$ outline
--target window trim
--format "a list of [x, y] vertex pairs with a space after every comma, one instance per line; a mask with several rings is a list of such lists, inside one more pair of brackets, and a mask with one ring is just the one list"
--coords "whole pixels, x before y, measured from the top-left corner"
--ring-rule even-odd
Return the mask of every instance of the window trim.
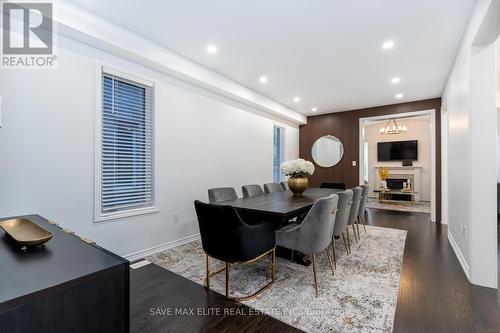
[[[158, 85], [156, 81], [145, 79], [144, 77], [109, 67], [102, 63], [96, 62], [95, 71], [95, 88], [94, 97], [95, 101], [94, 110], [94, 208], [94, 223], [113, 220], [135, 216], [159, 212], [158, 205], [158, 188], [159, 183], [157, 167], [157, 120], [158, 98], [156, 88]], [[101, 156], [102, 134], [102, 87], [103, 73], [114, 75], [133, 82], [152, 88], [153, 99], [152, 116], [152, 130], [153, 134], [152, 141], [152, 178], [152, 187], [153, 205], [151, 206], [130, 209], [116, 212], [102, 213], [101, 208], [102, 195], [101, 190], [101, 185], [102, 179], [101, 175], [102, 161]]]
[[[273, 145], [272, 143], [273, 150], [273, 154], [272, 158], [273, 164], [273, 172], [272, 179], [273, 177], [273, 182], [276, 182], [274, 178], [274, 129], [279, 127], [280, 131], [280, 144], [281, 142], [280, 151], [280, 160], [281, 160], [280, 164], [286, 161], [286, 128], [284, 125], [277, 123], [273, 123], [272, 133]], [[277, 182], [282, 182], [286, 180], [285, 176], [280, 173], [280, 176], [278, 181]]]
[[[363, 146], [363, 180], [365, 184], [368, 184], [369, 182], [369, 172], [370, 174], [369, 165], [369, 146], [368, 141], [364, 141]], [[365, 177], [366, 175], [366, 179]]]

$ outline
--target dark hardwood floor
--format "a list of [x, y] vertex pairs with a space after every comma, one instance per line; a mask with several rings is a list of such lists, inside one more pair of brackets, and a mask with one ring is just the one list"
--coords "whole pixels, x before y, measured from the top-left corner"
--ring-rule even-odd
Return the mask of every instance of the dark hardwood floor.
[[251, 332], [302, 332], [269, 316], [260, 314], [243, 304], [226, 300], [224, 296], [212, 291], [207, 292], [202, 286], [153, 264], [136, 269], [131, 269], [130, 277], [131, 289], [131, 332]]
[[[374, 225], [408, 230], [405, 248], [403, 266], [394, 326], [394, 332], [429, 332], [434, 333], [447, 332], [500, 332], [500, 294], [494, 289], [480, 287], [469, 284], [447, 239], [447, 227], [429, 222], [429, 214], [368, 209], [367, 220], [369, 224]], [[206, 292], [203, 287], [157, 266], [151, 264], [135, 270], [131, 270], [131, 332], [293, 332], [297, 330], [266, 315], [256, 315], [254, 311], [242, 304], [226, 301], [224, 297], [214, 292]], [[213, 311], [214, 315], [190, 315], [186, 313], [175, 315], [162, 315], [160, 311], [174, 311], [178, 308], [194, 309], [194, 311]]]
[[405, 246], [404, 259], [394, 326], [394, 332], [430, 332], [434, 333], [445, 332], [500, 332], [500, 294], [494, 289], [475, 286], [469, 283], [447, 239], [447, 226], [429, 223], [429, 215], [422, 213], [411, 213], [368, 209], [368, 219], [372, 225], [402, 229], [406, 229], [408, 232]]

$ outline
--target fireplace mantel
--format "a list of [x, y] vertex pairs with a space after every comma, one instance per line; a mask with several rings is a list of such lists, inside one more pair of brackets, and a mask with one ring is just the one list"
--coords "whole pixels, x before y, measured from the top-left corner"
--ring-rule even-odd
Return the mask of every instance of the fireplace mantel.
[[375, 169], [383, 168], [392, 169], [410, 169], [423, 168], [423, 166], [391, 166], [377, 165], [379, 166], [374, 166]]

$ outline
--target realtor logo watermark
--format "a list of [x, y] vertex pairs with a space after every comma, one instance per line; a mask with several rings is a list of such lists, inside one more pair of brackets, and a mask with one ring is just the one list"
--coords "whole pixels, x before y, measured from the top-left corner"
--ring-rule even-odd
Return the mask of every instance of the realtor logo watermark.
[[1, 68], [30, 69], [45, 69], [55, 68], [57, 61], [57, 56], [54, 52], [53, 9], [53, 2], [1, 2], [2, 14], [2, 49]]

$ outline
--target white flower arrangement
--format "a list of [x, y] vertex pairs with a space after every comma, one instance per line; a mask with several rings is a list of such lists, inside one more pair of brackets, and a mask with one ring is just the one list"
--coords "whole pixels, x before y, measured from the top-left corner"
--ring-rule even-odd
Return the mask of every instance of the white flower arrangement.
[[312, 175], [315, 169], [313, 163], [300, 158], [298, 159], [292, 160], [282, 163], [280, 167], [281, 171], [285, 176], [298, 177], [304, 176], [308, 174]]

